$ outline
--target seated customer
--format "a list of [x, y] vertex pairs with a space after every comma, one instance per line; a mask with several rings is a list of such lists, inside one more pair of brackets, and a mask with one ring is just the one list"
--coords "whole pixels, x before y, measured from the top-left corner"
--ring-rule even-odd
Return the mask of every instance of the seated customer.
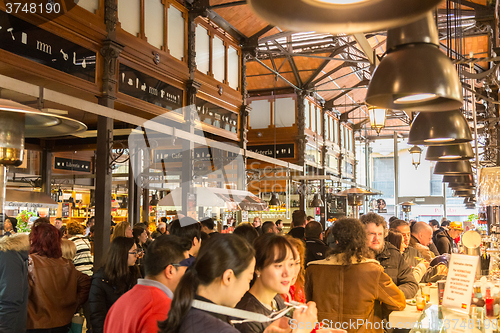
[[306, 278], [305, 291], [307, 300], [316, 302], [318, 310], [318, 320], [336, 323], [355, 322], [355, 327], [341, 327], [349, 332], [384, 332], [381, 315], [375, 312], [380, 303], [388, 310], [403, 310], [406, 304], [404, 294], [384, 271], [383, 267], [375, 259], [368, 259], [369, 253], [367, 245], [365, 228], [358, 219], [342, 218], [334, 223], [331, 229], [332, 236], [335, 241], [332, 245], [332, 254], [324, 260], [311, 262], [306, 270]]
[[145, 258], [144, 263], [146, 275], [144, 279], [139, 279], [136, 285], [117, 300], [107, 314], [104, 327], [104, 333], [145, 333], [158, 331], [158, 322], [166, 319], [176, 287], [186, 270], [187, 263], [184, 259], [188, 258], [188, 250], [191, 244], [187, 241], [175, 236], [164, 235], [157, 238], [148, 249], [148, 254]]

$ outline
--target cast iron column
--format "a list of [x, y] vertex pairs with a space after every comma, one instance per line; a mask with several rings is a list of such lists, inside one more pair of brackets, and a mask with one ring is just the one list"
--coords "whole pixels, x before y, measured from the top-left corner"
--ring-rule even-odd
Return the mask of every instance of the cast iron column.
[[52, 166], [52, 159], [53, 155], [51, 151], [52, 141], [48, 142], [43, 140], [43, 150], [41, 156], [41, 161], [40, 172], [42, 183], [42, 188], [41, 192], [51, 195], [51, 188]]
[[[111, 153], [113, 142], [113, 119], [98, 115], [97, 132], [96, 169], [95, 198], [96, 200], [95, 211], [94, 266], [95, 271], [99, 268], [103, 258], [110, 244], [111, 212], [111, 196], [112, 186]], [[124, 47], [112, 40], [108, 39], [104, 41], [100, 54], [103, 66], [102, 85], [102, 94], [98, 99], [99, 104], [110, 108], [114, 108], [114, 102], [116, 98], [117, 82], [117, 58]], [[108, 4], [106, 4], [106, 19], [111, 15], [108, 8]]]
[[[304, 103], [305, 99], [305, 92], [301, 91], [297, 93], [297, 118], [298, 134], [296, 140], [298, 144], [298, 164], [303, 166], [303, 175], [306, 176], [307, 174], [306, 170], [305, 158], [306, 146], [305, 123], [305, 107]], [[299, 209], [306, 211], [307, 187], [307, 181], [301, 181], [299, 192]]]

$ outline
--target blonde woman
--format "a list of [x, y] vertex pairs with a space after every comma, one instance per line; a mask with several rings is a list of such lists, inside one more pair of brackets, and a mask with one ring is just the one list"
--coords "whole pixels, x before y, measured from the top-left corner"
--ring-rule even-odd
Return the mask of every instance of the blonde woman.
[[133, 236], [132, 228], [130, 226], [129, 222], [124, 221], [119, 223], [114, 227], [112, 236], [111, 237], [111, 241], [118, 237], [123, 237], [132, 238]]

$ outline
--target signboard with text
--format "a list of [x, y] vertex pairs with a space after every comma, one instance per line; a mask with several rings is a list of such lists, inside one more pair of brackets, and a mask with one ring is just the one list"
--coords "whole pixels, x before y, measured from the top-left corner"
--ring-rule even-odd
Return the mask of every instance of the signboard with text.
[[479, 260], [478, 256], [473, 256], [458, 254], [452, 254], [449, 266], [449, 268], [443, 299], [443, 306], [456, 311], [468, 314], [470, 309], [472, 291], [475, 278], [477, 265]]
[[90, 82], [95, 83], [96, 71], [96, 53], [81, 46], [67, 40], [5, 12], [0, 11], [0, 49], [7, 51], [35, 62], [80, 78]]

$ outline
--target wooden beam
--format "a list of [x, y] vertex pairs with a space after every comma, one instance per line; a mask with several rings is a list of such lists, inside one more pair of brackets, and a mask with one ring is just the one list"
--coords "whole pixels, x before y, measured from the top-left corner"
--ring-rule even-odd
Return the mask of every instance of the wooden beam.
[[376, 67], [378, 65], [379, 61], [377, 57], [375, 55], [374, 51], [363, 33], [358, 33], [353, 35], [358, 44], [361, 48], [362, 51], [370, 61], [370, 64]]
[[246, 5], [247, 3], [247, 1], [245, 0], [241, 1], [237, 1], [228, 3], [219, 4], [210, 6], [210, 8], [214, 9], [223, 8], [238, 6], [242, 5]]

